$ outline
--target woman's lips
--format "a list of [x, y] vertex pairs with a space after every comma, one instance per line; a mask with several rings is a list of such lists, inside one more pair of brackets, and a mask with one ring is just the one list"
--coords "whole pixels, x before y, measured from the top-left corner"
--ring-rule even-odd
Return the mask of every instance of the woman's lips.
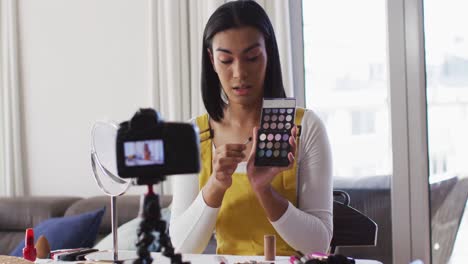
[[234, 92], [236, 95], [240, 95], [240, 96], [249, 94], [250, 90], [250, 86], [246, 85], [242, 85], [240, 86], [236, 86], [233, 88]]

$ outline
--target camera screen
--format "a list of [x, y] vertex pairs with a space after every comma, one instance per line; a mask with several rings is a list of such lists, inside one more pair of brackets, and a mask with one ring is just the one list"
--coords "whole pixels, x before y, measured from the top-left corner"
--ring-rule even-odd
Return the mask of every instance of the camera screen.
[[124, 142], [124, 146], [125, 164], [127, 167], [142, 166], [155, 165], [159, 165], [164, 164], [164, 155], [163, 140], [145, 140], [143, 141], [136, 141]]

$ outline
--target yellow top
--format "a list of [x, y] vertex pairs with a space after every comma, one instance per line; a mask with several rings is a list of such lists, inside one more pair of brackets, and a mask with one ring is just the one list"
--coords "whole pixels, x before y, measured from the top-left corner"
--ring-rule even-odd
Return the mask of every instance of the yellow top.
[[[232, 185], [225, 193], [219, 213], [217, 217], [216, 226], [217, 254], [248, 255], [264, 255], [263, 241], [266, 234], [272, 234], [276, 235], [276, 255], [281, 255], [286, 256], [293, 255], [295, 252], [279, 235], [269, 221], [263, 209], [255, 196], [248, 179], [246, 173], [234, 173], [232, 176]], [[197, 117], [197, 124], [200, 130], [200, 140], [201, 158], [202, 164], [199, 176], [199, 189], [201, 190], [208, 180], [212, 173], [212, 140], [208, 114]], [[297, 206], [296, 173], [297, 164], [295, 162], [292, 168], [277, 175], [271, 183], [272, 187], [281, 195], [291, 202], [295, 206]], [[295, 123], [298, 128], [297, 144], [298, 146], [302, 118], [305, 110], [297, 107], [296, 112]]]

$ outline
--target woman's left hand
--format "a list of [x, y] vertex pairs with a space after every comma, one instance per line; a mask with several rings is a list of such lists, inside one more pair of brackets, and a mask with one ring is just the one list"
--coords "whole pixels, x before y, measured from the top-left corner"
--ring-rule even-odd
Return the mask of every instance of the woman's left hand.
[[255, 193], [260, 193], [268, 189], [275, 176], [283, 171], [290, 169], [293, 165], [295, 160], [297, 129], [295, 125], [291, 130], [291, 135], [289, 138], [289, 143], [291, 146], [291, 150], [288, 154], [289, 166], [287, 167], [258, 167], [254, 165], [256, 151], [257, 141], [257, 134], [258, 128], [255, 127], [253, 130], [253, 143], [252, 147], [247, 163], [247, 175], [249, 179], [251, 186]]

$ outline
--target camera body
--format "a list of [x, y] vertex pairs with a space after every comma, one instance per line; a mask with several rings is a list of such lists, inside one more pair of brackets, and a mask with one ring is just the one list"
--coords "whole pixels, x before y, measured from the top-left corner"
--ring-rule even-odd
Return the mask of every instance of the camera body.
[[130, 121], [126, 121], [121, 123], [117, 133], [116, 145], [117, 163], [118, 175], [123, 178], [137, 178], [137, 184], [144, 184], [157, 183], [163, 180], [166, 175], [193, 173], [198, 173], [200, 169], [199, 139], [198, 128], [192, 124], [186, 123], [163, 122], [156, 111], [150, 108], [145, 108], [136, 112]]

